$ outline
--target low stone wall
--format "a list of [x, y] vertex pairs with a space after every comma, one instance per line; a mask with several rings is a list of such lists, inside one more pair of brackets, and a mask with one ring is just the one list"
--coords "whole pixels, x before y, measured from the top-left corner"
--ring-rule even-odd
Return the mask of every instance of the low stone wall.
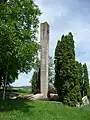
[[89, 104], [89, 100], [87, 96], [84, 96], [82, 99], [83, 104], [81, 105], [84, 106]]

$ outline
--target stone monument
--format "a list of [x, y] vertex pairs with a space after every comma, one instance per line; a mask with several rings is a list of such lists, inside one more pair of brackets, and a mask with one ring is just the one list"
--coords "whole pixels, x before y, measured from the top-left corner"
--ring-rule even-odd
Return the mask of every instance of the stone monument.
[[40, 78], [40, 88], [41, 92], [44, 96], [44, 98], [47, 98], [48, 86], [48, 70], [49, 56], [49, 26], [47, 22], [43, 22], [45, 23], [41, 23], [40, 26], [40, 36], [41, 50], [41, 57], [40, 55], [41, 59], [41, 70], [40, 75], [41, 73]]
[[82, 99], [82, 104], [83, 102], [82, 106], [88, 105], [89, 104], [89, 100], [87, 96], [84, 96]]

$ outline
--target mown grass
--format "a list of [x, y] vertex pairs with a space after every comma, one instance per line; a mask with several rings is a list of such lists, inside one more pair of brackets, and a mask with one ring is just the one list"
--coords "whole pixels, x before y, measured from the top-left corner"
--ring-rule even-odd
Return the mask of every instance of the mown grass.
[[0, 120], [90, 120], [90, 105], [82, 108], [71, 108], [67, 106], [65, 106], [60, 103], [44, 101], [35, 101], [19, 100], [8, 100], [4, 101], [0, 100]]
[[[29, 88], [30, 89], [20, 88], [18, 89], [14, 88], [16, 89], [12, 88], [8, 88], [6, 91], [6, 99], [10, 98], [9, 97], [9, 95], [13, 94], [11, 95], [15, 96], [28, 94], [32, 94], [32, 90]], [[2, 101], [3, 94], [3, 90], [1, 88], [0, 90], [0, 98]]]

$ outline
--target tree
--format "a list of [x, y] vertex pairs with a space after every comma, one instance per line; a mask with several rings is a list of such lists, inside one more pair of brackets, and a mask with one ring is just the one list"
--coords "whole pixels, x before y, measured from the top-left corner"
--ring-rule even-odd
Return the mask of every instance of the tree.
[[[38, 18], [41, 13], [37, 5], [34, 4], [33, 0], [4, 0], [0, 1], [0, 79], [1, 77], [0, 81], [3, 81], [4, 85], [4, 97], [5, 95], [5, 90], [6, 84], [15, 80], [20, 72], [29, 72], [33, 66], [34, 68], [35, 60], [37, 57], [37, 53], [39, 46], [37, 42], [37, 37], [36, 37], [39, 20]], [[2, 98], [5, 99], [5, 97]]]
[[71, 67], [70, 69], [71, 65], [71, 62], [73, 62], [72, 60], [76, 59], [75, 58], [74, 53], [74, 48], [73, 43], [74, 43], [73, 39], [68, 40], [68, 36], [65, 36], [63, 35], [60, 42], [60, 39], [57, 43], [57, 45], [55, 51], [55, 85], [57, 89], [61, 101], [63, 101], [64, 98], [63, 94], [64, 96], [63, 86], [65, 83], [66, 81], [67, 83], [66, 82], [67, 86], [69, 83], [67, 82], [70, 82], [66, 80], [70, 78], [70, 74], [71, 70], [70, 71]]
[[36, 67], [35, 65], [34, 71], [32, 77], [32, 79], [30, 81], [32, 88], [32, 92], [33, 94], [40, 93], [40, 61], [38, 57], [36, 61]]
[[82, 98], [83, 96], [83, 68], [82, 64], [77, 61], [76, 62], [78, 73], [79, 81], [78, 81], [80, 84], [80, 88]]
[[57, 45], [55, 51], [55, 62], [54, 60], [55, 66], [55, 83], [54, 83], [58, 93], [60, 101], [64, 103], [69, 105], [74, 106], [78, 103], [76, 102], [81, 102], [80, 85], [79, 87], [78, 78], [77, 68], [76, 64], [75, 57], [74, 42], [72, 33], [70, 32], [69, 34], [65, 36], [63, 35], [60, 42], [60, 40], [58, 40]]
[[52, 83], [53, 85], [55, 78], [55, 76], [54, 65], [52, 57], [49, 57], [49, 63], [48, 76], [49, 83]]
[[84, 63], [83, 66], [83, 79], [84, 83], [83, 86], [84, 96], [88, 95], [89, 85], [89, 84], [88, 71], [86, 63]]
[[32, 91], [33, 94], [40, 93], [40, 67], [39, 70], [35, 71], [37, 70], [34, 71], [31, 81]]
[[[36, 62], [37, 64], [37, 65], [33, 74], [31, 81], [32, 89], [32, 93], [36, 94], [36, 93], [40, 92], [40, 61], [38, 58]], [[55, 75], [54, 70], [54, 65], [52, 57], [49, 57], [49, 61], [48, 72], [48, 89], [51, 91], [49, 92], [54, 91], [56, 90], [53, 90], [53, 84], [51, 87], [51, 83], [52, 85], [54, 81], [54, 73]], [[51, 89], [52, 86], [52, 91]]]

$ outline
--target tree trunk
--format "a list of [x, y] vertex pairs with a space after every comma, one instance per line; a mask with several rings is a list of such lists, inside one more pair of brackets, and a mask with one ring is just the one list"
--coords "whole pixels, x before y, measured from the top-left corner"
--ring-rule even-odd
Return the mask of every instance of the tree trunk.
[[4, 85], [3, 94], [3, 100], [5, 100], [6, 92], [6, 86], [8, 73], [8, 65], [7, 63], [6, 73], [4, 81]]

